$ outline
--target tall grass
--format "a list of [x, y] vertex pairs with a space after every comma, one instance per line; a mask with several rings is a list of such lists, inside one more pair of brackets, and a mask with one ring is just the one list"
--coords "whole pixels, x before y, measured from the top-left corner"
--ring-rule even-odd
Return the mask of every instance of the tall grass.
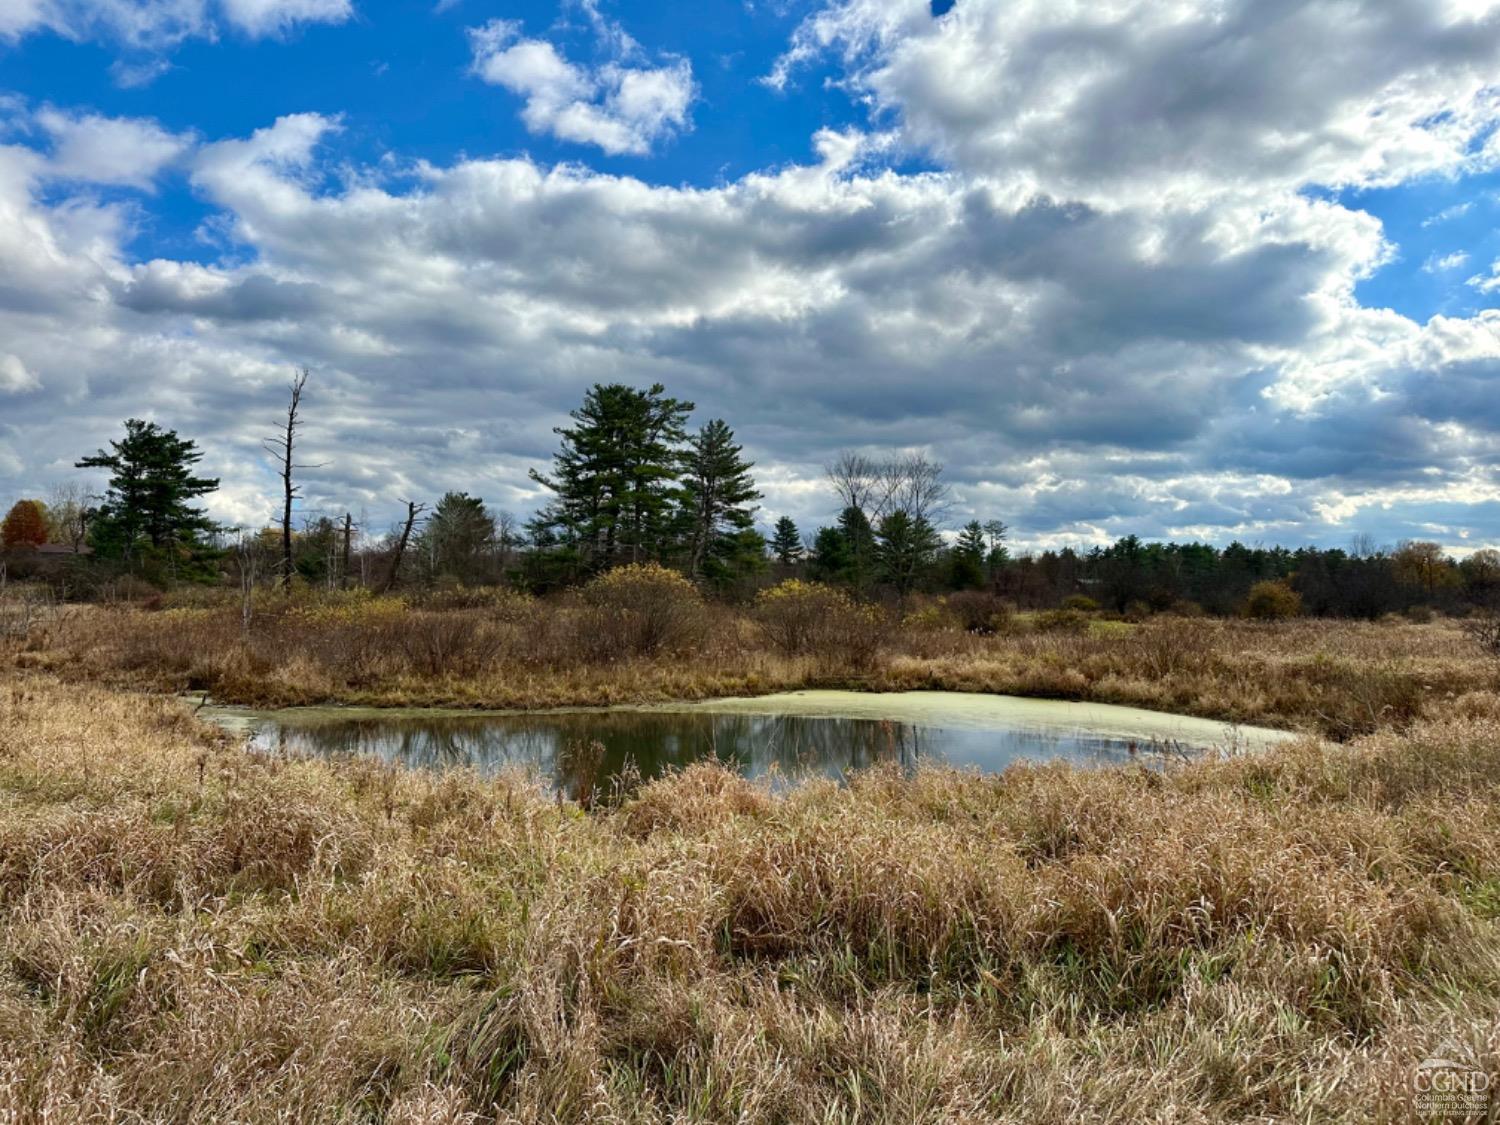
[[172, 690], [207, 690], [224, 701], [266, 705], [325, 702], [506, 707], [601, 704], [760, 693], [807, 687], [966, 690], [1094, 700], [1304, 729], [1344, 740], [1431, 714], [1434, 701], [1495, 687], [1500, 670], [1455, 622], [1230, 621], [1162, 615], [1135, 624], [1069, 609], [1048, 615], [989, 614], [983, 605], [929, 606], [898, 619], [819, 586], [789, 582], [743, 610], [701, 601], [687, 585], [627, 574], [572, 598], [542, 601], [517, 595], [483, 597], [452, 590], [420, 603], [364, 596], [265, 600], [244, 629], [237, 605], [198, 604], [152, 611], [126, 607], [77, 607], [25, 641], [28, 667], [124, 685]]
[[1263, 755], [1152, 771], [1020, 767], [994, 778], [930, 769], [910, 779], [880, 771], [776, 795], [712, 766], [697, 766], [587, 815], [509, 778], [403, 773], [369, 762], [321, 763], [252, 755], [192, 720], [180, 703], [7, 672], [0, 698], [0, 1121], [1010, 1121], [1279, 1119], [1360, 1122], [1407, 1113], [1412, 1067], [1439, 1048], [1500, 1067], [1500, 696], [1474, 691], [1427, 718], [1338, 745], [1305, 740]]

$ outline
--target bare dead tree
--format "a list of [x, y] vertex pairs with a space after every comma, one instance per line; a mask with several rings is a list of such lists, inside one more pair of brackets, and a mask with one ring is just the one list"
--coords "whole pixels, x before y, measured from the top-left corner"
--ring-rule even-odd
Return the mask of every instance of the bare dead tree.
[[301, 495], [300, 487], [294, 483], [294, 473], [300, 469], [319, 468], [323, 465], [296, 465], [294, 458], [294, 446], [302, 420], [300, 414], [301, 398], [311, 371], [304, 367], [297, 371], [290, 386], [290, 396], [284, 429], [277, 436], [263, 439], [263, 447], [277, 459], [283, 484], [283, 505], [281, 523], [282, 552], [280, 581], [283, 589], [289, 592], [294, 571], [293, 554], [292, 509], [295, 498]]
[[884, 482], [881, 464], [873, 458], [853, 450], [843, 450], [825, 468], [826, 475], [836, 492], [843, 508], [857, 508], [868, 514], [877, 507]]
[[258, 537], [251, 536], [241, 529], [235, 546], [235, 550], [240, 588], [241, 608], [241, 624], [242, 632], [248, 633], [253, 619], [254, 589], [257, 577], [259, 557], [259, 546]]
[[340, 572], [340, 588], [347, 589], [349, 581], [351, 553], [352, 532], [353, 526], [351, 514], [347, 510], [343, 521], [342, 536], [342, 552]]
[[934, 527], [942, 520], [949, 506], [949, 488], [942, 479], [943, 465], [931, 460], [921, 451], [909, 451], [892, 457], [885, 462], [886, 500], [881, 515], [902, 510], [914, 520], [921, 519]]
[[877, 457], [846, 449], [825, 467], [825, 473], [838, 496], [843, 508], [858, 508], [874, 523], [891, 512], [900, 511], [934, 525], [942, 519], [949, 505], [949, 488], [942, 478], [943, 466], [918, 450]]
[[409, 543], [412, 531], [420, 515], [427, 510], [427, 505], [407, 500], [407, 515], [396, 545], [386, 576], [376, 593], [383, 594], [389, 591], [395, 584], [399, 575], [400, 566]]
[[512, 551], [519, 540], [519, 523], [513, 513], [505, 510], [500, 510], [495, 513], [495, 534], [493, 540], [496, 550], [501, 574], [510, 566]]

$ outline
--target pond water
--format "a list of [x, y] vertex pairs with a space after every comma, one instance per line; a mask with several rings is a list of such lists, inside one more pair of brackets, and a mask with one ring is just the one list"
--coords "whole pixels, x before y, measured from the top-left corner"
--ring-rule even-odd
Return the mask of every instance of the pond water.
[[807, 691], [752, 698], [661, 705], [529, 712], [484, 712], [419, 709], [297, 708], [266, 712], [214, 707], [203, 713], [262, 751], [315, 756], [373, 755], [404, 766], [430, 769], [473, 768], [486, 773], [515, 768], [534, 773], [572, 797], [598, 789], [618, 777], [651, 777], [705, 758], [717, 758], [748, 776], [794, 780], [811, 776], [841, 777], [846, 771], [892, 762], [908, 769], [938, 763], [995, 773], [1018, 761], [1065, 760], [1079, 765], [1106, 766], [1213, 750], [1252, 751], [1295, 736], [1284, 732], [1114, 706], [951, 692], [874, 693]]

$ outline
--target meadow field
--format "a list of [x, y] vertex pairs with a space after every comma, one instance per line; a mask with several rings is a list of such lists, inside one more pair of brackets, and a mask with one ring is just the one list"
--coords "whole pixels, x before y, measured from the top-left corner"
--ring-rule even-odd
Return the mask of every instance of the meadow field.
[[[488, 607], [381, 602], [289, 604], [244, 624], [233, 605], [68, 607], [6, 641], [0, 707], [0, 1121], [751, 1121], [1406, 1120], [1418, 1115], [1412, 1076], [1435, 1053], [1500, 1071], [1500, 669], [1452, 621], [1354, 623], [1020, 618], [971, 634], [930, 605], [864, 635], [858, 620], [794, 645], [757, 611], [710, 607], [627, 659], [601, 659], [584, 639], [612, 626], [589, 608], [503, 599]], [[254, 754], [194, 716], [180, 689], [262, 704], [322, 700], [520, 705], [765, 691], [813, 684], [1024, 692], [1123, 702], [1299, 729], [1308, 737], [1260, 755], [1116, 771], [1028, 765], [991, 777], [933, 768], [909, 778], [885, 769], [774, 794], [716, 766], [695, 766], [586, 812], [521, 778], [409, 772], [368, 761], [309, 761]], [[427, 638], [460, 636], [435, 661]]]

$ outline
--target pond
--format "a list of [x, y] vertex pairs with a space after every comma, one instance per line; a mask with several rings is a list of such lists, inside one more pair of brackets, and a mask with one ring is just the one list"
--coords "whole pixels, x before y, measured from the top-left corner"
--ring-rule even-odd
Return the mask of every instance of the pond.
[[296, 708], [264, 712], [212, 707], [203, 713], [260, 751], [315, 756], [373, 755], [410, 768], [473, 768], [488, 774], [511, 768], [531, 772], [575, 799], [621, 778], [650, 778], [705, 758], [716, 758], [748, 776], [792, 780], [813, 776], [840, 777], [847, 771], [891, 762], [909, 770], [928, 763], [998, 772], [1015, 762], [1063, 760], [1084, 766], [1107, 766], [1212, 750], [1253, 751], [1295, 736], [1285, 732], [1115, 706], [952, 692], [863, 693], [842, 691], [804, 691], [752, 698], [597, 709], [570, 709], [528, 712], [485, 712], [419, 709]]

